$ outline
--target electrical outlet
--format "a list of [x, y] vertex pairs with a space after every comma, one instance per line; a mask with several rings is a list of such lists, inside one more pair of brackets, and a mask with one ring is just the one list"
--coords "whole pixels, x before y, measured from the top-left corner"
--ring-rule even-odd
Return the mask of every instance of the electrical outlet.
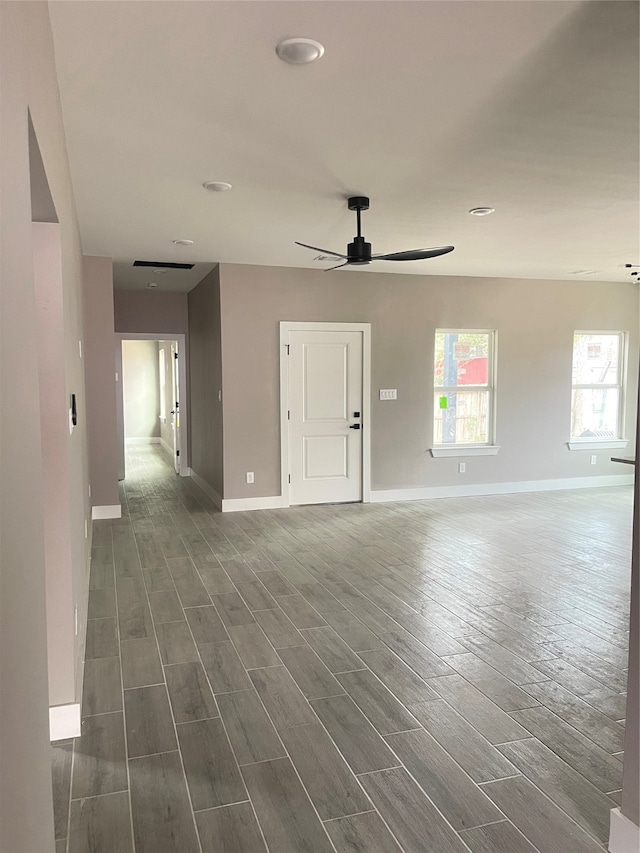
[[591, 465], [595, 465], [597, 462], [597, 457], [595, 454], [590, 456], [590, 463]]
[[254, 472], [247, 472], [246, 475], [246, 483], [249, 484], [253, 484], [254, 482]]
[[462, 462], [461, 462], [459, 463], [458, 464], [458, 473], [465, 473], [466, 469], [466, 463]]

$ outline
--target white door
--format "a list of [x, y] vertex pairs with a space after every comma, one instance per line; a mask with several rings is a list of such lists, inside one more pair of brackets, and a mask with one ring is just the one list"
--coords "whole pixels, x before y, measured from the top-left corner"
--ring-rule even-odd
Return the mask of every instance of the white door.
[[174, 466], [176, 473], [180, 474], [180, 418], [179, 407], [180, 403], [179, 388], [178, 353], [176, 343], [171, 342], [171, 374], [172, 378], [171, 389], [171, 423], [173, 442], [173, 452]]
[[363, 333], [359, 331], [289, 331], [288, 379], [289, 439], [289, 462], [290, 472], [289, 503], [294, 504], [307, 504], [362, 501], [362, 452], [363, 418]]

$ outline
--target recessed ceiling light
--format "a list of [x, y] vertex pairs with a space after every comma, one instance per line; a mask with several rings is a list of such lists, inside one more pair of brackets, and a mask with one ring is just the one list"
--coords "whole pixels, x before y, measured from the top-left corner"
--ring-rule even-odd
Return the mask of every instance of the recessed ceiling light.
[[146, 286], [147, 288], [152, 289], [156, 288], [158, 287], [157, 283], [153, 282], [148, 282]]
[[194, 241], [193, 240], [185, 239], [179, 239], [171, 241], [176, 245], [185, 246], [188, 246], [193, 245]]
[[495, 208], [489, 207], [477, 207], [471, 209], [468, 211], [471, 215], [478, 216], [485, 216], [491, 214], [495, 212]]
[[308, 64], [322, 57], [324, 53], [324, 49], [323, 45], [313, 39], [295, 37], [282, 40], [276, 47], [276, 52], [279, 58], [284, 61], [293, 64]]
[[159, 268], [157, 269], [153, 269], [153, 273], [159, 275], [163, 275], [168, 273], [168, 269]]
[[208, 181], [203, 183], [203, 187], [208, 190], [214, 192], [224, 192], [232, 189], [232, 185], [230, 183], [221, 181]]

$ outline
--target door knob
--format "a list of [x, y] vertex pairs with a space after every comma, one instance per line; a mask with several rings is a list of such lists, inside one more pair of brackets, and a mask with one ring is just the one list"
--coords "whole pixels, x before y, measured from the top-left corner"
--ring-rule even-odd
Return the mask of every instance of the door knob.
[[357, 430], [361, 429], [361, 425], [359, 424], [353, 424], [348, 428]]

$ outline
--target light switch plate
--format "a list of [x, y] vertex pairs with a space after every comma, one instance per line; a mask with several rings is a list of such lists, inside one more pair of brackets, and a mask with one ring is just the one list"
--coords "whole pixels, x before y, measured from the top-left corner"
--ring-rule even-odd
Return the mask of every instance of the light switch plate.
[[380, 389], [379, 394], [379, 400], [397, 400], [397, 389]]

